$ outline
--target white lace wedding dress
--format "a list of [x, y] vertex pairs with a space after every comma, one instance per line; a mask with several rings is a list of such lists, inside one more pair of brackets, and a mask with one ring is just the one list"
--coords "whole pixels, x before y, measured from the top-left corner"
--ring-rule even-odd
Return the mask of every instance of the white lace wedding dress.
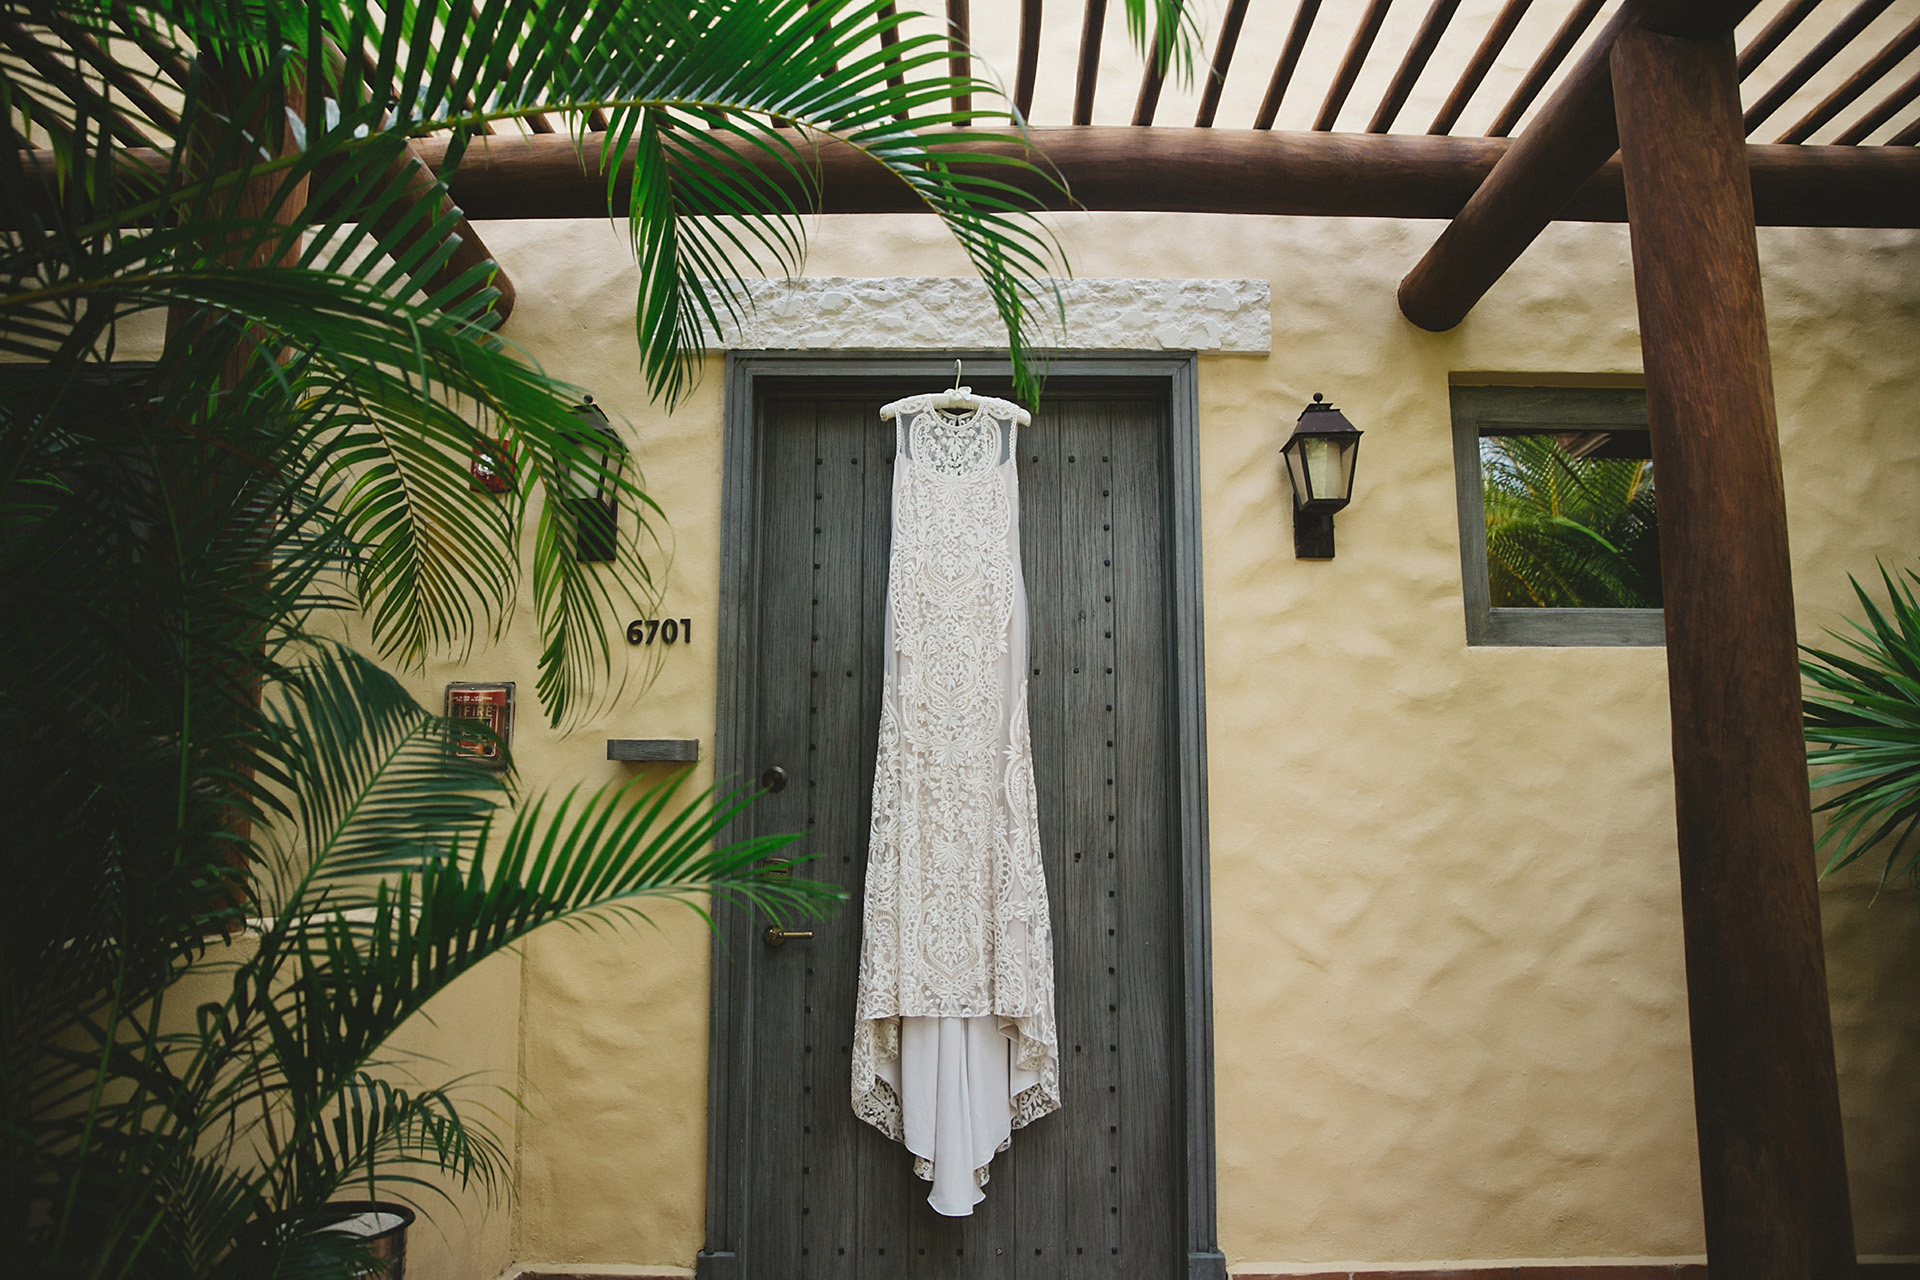
[[892, 548], [886, 614], [885, 680], [873, 801], [852, 1074], [854, 1112], [912, 1151], [917, 1175], [932, 1182], [929, 1203], [939, 1213], [964, 1217], [984, 1198], [988, 1164], [1016, 1129], [1061, 1106], [1050, 919], [1040, 854], [1026, 700], [1026, 603], [1019, 558], [1016, 430], [1026, 414], [1006, 401], [983, 397], [971, 413], [936, 409], [934, 396], [915, 396], [882, 410], [896, 421]]

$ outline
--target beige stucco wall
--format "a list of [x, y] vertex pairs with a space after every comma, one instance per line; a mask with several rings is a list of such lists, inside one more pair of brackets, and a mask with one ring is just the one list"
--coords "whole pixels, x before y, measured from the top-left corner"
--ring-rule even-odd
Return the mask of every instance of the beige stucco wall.
[[[1238, 1270], [1329, 1262], [1698, 1255], [1701, 1246], [1661, 651], [1654, 649], [1469, 649], [1464, 643], [1447, 397], [1450, 376], [1633, 376], [1640, 362], [1624, 228], [1553, 228], [1453, 334], [1426, 335], [1399, 318], [1393, 287], [1433, 238], [1432, 225], [1331, 220], [1080, 214], [1056, 222], [1082, 276], [1269, 277], [1274, 293], [1272, 356], [1202, 357], [1199, 380], [1212, 846], [1221, 1245]], [[522, 975], [475, 976], [466, 1012], [518, 1030], [519, 1186], [509, 1251], [518, 1261], [689, 1265], [702, 1239], [707, 937], [693, 914], [668, 908], [648, 927], [542, 934], [526, 948]], [[1911, 561], [1920, 537], [1920, 235], [1773, 230], [1762, 233], [1803, 638], [1814, 639], [1849, 603], [1845, 575]], [[483, 226], [521, 293], [508, 336], [631, 420], [637, 460], [673, 526], [665, 615], [695, 618], [697, 641], [568, 737], [546, 730], [524, 704], [515, 748], [530, 788], [623, 777], [602, 755], [606, 736], [713, 736], [721, 448], [719, 370], [671, 417], [647, 404], [631, 333], [634, 276], [619, 232], [596, 222]], [[1831, 881], [1823, 894], [1859, 1243], [1865, 1254], [1920, 1254], [1920, 1133], [1905, 1085], [1920, 1063], [1920, 1006], [1901, 982], [1920, 960], [1920, 922], [1901, 897], [1868, 910], [1869, 876]], [[1325, 391], [1368, 433], [1356, 504], [1338, 517], [1340, 556], [1328, 564], [1294, 560], [1276, 448], [1310, 392]], [[809, 275], [952, 275], [965, 266], [924, 218], [821, 219]], [[526, 626], [505, 647], [467, 662], [463, 678], [533, 680], [533, 636]]]

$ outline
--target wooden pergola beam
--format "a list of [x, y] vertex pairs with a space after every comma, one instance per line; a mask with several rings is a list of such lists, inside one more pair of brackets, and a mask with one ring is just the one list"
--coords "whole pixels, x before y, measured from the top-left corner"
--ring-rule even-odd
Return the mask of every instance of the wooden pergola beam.
[[[86, 90], [76, 70], [65, 63], [53, 43], [9, 18], [0, 17], [0, 42], [35, 70], [50, 85], [77, 101], [85, 96]], [[134, 121], [116, 107], [108, 107], [104, 122], [113, 136], [121, 145], [139, 148], [152, 146], [154, 140]]]
[[[1030, 188], [1043, 207], [1058, 209], [1446, 219], [1456, 217], [1517, 142], [1501, 139], [1244, 130], [1057, 126], [1030, 128], [1031, 153], [1010, 130], [995, 151], [1030, 156], [1068, 182], [1068, 197], [1047, 183]], [[1853, 227], [1920, 227], [1920, 148], [1748, 145], [1754, 200], [1761, 225]], [[470, 147], [449, 181], [451, 198], [470, 220], [604, 218], [608, 213], [600, 134], [584, 140], [584, 164], [567, 137], [502, 135]], [[841, 214], [925, 212], [915, 195], [869, 156], [841, 144], [811, 140], [806, 144], [823, 182], [821, 212]], [[1627, 219], [1620, 164], [1612, 159], [1577, 187], [1556, 215], [1559, 220], [1618, 223]], [[128, 180], [165, 173], [166, 156], [158, 151], [127, 149], [114, 152]], [[421, 162], [438, 173], [449, 142], [430, 136], [414, 143]], [[30, 153], [27, 163], [50, 188], [55, 173], [52, 152]], [[992, 176], [1011, 181], [1013, 176], [997, 168]]]
[[[947, 0], [949, 56], [949, 75], [958, 81], [968, 77], [971, 71], [970, 0]], [[972, 96], [970, 92], [958, 92], [951, 99], [953, 111], [957, 114], [965, 114], [971, 110]]]
[[1916, 48], [1920, 48], [1920, 18], [1916, 18], [1861, 67], [1775, 141], [1783, 143], [1800, 143], [1856, 100]]
[[[445, 155], [446, 142], [442, 139], [414, 141], [385, 171], [388, 184], [402, 186], [408, 197], [405, 203], [391, 208], [375, 224], [383, 237], [397, 235], [396, 255], [410, 254], [423, 243], [430, 228], [449, 213], [459, 214], [449, 238], [454, 244], [450, 255], [425, 286], [434, 292], [450, 284], [476, 265], [493, 264], [491, 284], [500, 294], [493, 307], [503, 323], [511, 315], [517, 296], [514, 286], [465, 215], [443, 194], [436, 194], [432, 172]], [[167, 175], [170, 159], [167, 153], [149, 148], [116, 148], [112, 154], [120, 180], [133, 184], [147, 184], [157, 191]], [[58, 176], [52, 150], [25, 152], [22, 166], [45, 200], [54, 201]], [[278, 179], [264, 179], [254, 185], [267, 194], [248, 197], [264, 201], [278, 186]], [[408, 218], [409, 211], [430, 200], [435, 203], [424, 216]], [[331, 170], [324, 164], [315, 169], [321, 187]], [[317, 203], [311, 206], [323, 215], [331, 211]], [[571, 146], [566, 137], [550, 139]], [[476, 290], [468, 290], [456, 300], [467, 298]]]
[[[1031, 156], [1066, 180], [1068, 197], [1045, 183], [1030, 187], [1045, 208], [1067, 209], [1416, 218], [1453, 218], [1518, 144], [1507, 140], [1244, 130], [1056, 126], [1031, 128], [1032, 152], [1009, 130], [999, 153]], [[1920, 227], [1920, 149], [1749, 146], [1756, 206], [1767, 225]], [[568, 138], [503, 137], [469, 148], [449, 183], [454, 202], [476, 219], [604, 218], [608, 213], [599, 137], [585, 139], [584, 164]], [[917, 197], [871, 157], [841, 143], [811, 139], [805, 145], [822, 178], [822, 213], [924, 212]], [[1602, 163], [1566, 197], [1556, 216], [1567, 220], [1621, 222], [1627, 218], [1619, 165]], [[417, 144], [426, 163], [437, 170], [447, 143], [430, 137]], [[993, 176], [1007, 182], [1019, 179], [997, 167]]]
[[[512, 282], [463, 212], [455, 207], [447, 195], [437, 191], [434, 178], [435, 166], [424, 161], [424, 143], [415, 141], [387, 170], [388, 182], [402, 185], [408, 196], [405, 207], [391, 205], [375, 225], [384, 237], [398, 233], [398, 250], [405, 254], [421, 243], [431, 225], [450, 214], [457, 216], [449, 238], [453, 251], [427, 284], [436, 293], [476, 266], [492, 265], [490, 284], [499, 294], [491, 306], [503, 326], [514, 309], [518, 294]], [[429, 204], [432, 217], [407, 221], [407, 207], [417, 208]], [[464, 301], [485, 285], [463, 291], [455, 301]], [[572, 144], [564, 134], [554, 140]]]
[[1570, 71], [1562, 85], [1399, 287], [1399, 301], [1403, 314], [1415, 324], [1435, 332], [1455, 327], [1494, 283], [1616, 151], [1609, 56], [1612, 40], [1632, 19], [1630, 10], [1622, 10]]
[[1853, 145], [1863, 142], [1865, 138], [1907, 106], [1920, 99], [1920, 70], [1912, 76], [1845, 130], [1835, 140], [1835, 145]]
[[[1593, 40], [1558, 89], [1433, 246], [1402, 282], [1398, 297], [1404, 315], [1415, 324], [1437, 332], [1455, 327], [1550, 222], [1568, 216], [1571, 201], [1617, 151], [1610, 63], [1611, 47], [1622, 31], [1635, 28], [1696, 38], [1703, 34], [1727, 35], [1758, 0], [1630, 0]], [[1581, 12], [1576, 10], [1562, 26], [1563, 35]]]
[[[487, 262], [493, 265], [491, 285], [499, 294], [492, 306], [502, 326], [511, 315], [518, 295], [511, 280], [467, 218], [444, 193], [437, 192], [433, 176], [439, 167], [421, 162], [422, 141], [416, 140], [386, 168], [385, 176], [390, 186], [397, 185], [407, 193], [407, 206], [431, 205], [429, 218], [408, 218], [408, 208], [389, 207], [374, 223], [383, 237], [395, 236], [400, 254], [410, 253], [421, 244], [430, 227], [450, 214], [458, 215], [450, 235], [453, 250], [428, 284], [435, 293], [474, 267]], [[392, 85], [379, 83], [363, 42], [355, 59], [328, 40], [325, 52], [330, 72], [342, 82], [351, 73], [379, 100], [392, 98]], [[455, 302], [466, 300], [479, 290], [469, 289], [456, 296]], [[437, 157], [444, 161], [445, 143], [441, 143]]]
[[[880, 42], [887, 66], [897, 68], [900, 63], [899, 53], [893, 51], [900, 40], [899, 27], [894, 21], [898, 15], [894, 0], [886, 0], [878, 9], [878, 16], [886, 23], [880, 30]], [[888, 85], [898, 92], [905, 85], [904, 74], [896, 71], [888, 76]], [[902, 121], [909, 119], [907, 112], [899, 112], [897, 118]]]
[[1438, 111], [1427, 132], [1434, 135], [1449, 134], [1531, 4], [1531, 0], [1505, 0], [1501, 10], [1489, 27], [1461, 75]]
[[1075, 97], [1072, 120], [1075, 125], [1088, 125], [1091, 119], [1097, 85], [1099, 58], [1103, 36], [1106, 0], [1086, 0], [1084, 12], [1076, 75]]
[[148, 119], [168, 132], [178, 131], [179, 117], [173, 110], [158, 99], [140, 79], [122, 65], [86, 31], [67, 21], [58, 20], [52, 28], [63, 41], [126, 97]]
[[1213, 124], [1220, 98], [1243, 24], [1249, 0], [1230, 0], [1217, 41], [1214, 55], [1194, 123], [1197, 128], [1209, 128]]
[[1752, 1280], [1851, 1280], [1855, 1261], [1809, 812], [1786, 510], [1734, 41], [1677, 39], [1630, 25], [1613, 41], [1610, 60], [1627, 197], [1654, 469], [1658, 479], [1661, 565], [1694, 1094], [1708, 1263], [1713, 1274]]
[[1577, 0], [1550, 41], [1537, 58], [1487, 130], [1488, 136], [1509, 136], [1555, 71], [1561, 66], [1604, 5], [1605, 0]]
[[1737, 74], [1742, 81], [1802, 24], [1823, 0], [1794, 0], [1779, 11], [1745, 48], [1741, 49], [1736, 64]]
[[1299, 0], [1284, 43], [1255, 122], [1256, 130], [1271, 129], [1297, 66], [1320, 5], [1320, 0]]
[[1809, 52], [1790, 68], [1747, 109], [1744, 118], [1745, 131], [1751, 133], [1824, 67], [1870, 23], [1891, 5], [1892, 0], [1863, 0], [1827, 31]]
[[[1154, 39], [1148, 50], [1131, 122], [1135, 126], [1145, 127], [1153, 125], [1169, 62], [1162, 58], [1159, 46], [1161, 33], [1156, 25]], [[1169, 61], [1172, 55], [1170, 49], [1165, 56]]]
[[1331, 131], [1376, 39], [1392, 0], [1369, 0], [1368, 6], [1362, 15], [1312, 126], [1315, 131]]
[[1460, 0], [1433, 0], [1366, 129], [1370, 133], [1384, 133], [1389, 131], [1418, 79], [1426, 67], [1459, 6]]
[[1021, 0], [1016, 82], [1014, 105], [1020, 116], [1024, 118], [1030, 114], [1033, 95], [1035, 90], [1042, 29], [1042, 0]]

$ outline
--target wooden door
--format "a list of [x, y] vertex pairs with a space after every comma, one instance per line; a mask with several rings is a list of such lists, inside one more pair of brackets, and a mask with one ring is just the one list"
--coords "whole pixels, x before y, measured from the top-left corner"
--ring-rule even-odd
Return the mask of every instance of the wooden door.
[[1149, 396], [1091, 391], [1048, 399], [1019, 439], [1022, 551], [1030, 611], [1030, 708], [1042, 842], [1054, 924], [1064, 1108], [1013, 1134], [971, 1219], [934, 1214], [907, 1152], [855, 1118], [849, 1106], [850, 1047], [880, 689], [894, 438], [879, 406], [919, 387], [864, 384], [841, 394], [780, 394], [757, 404], [753, 598], [744, 612], [753, 694], [743, 722], [749, 769], [783, 768], [787, 784], [752, 810], [757, 830], [805, 830], [803, 875], [843, 884], [853, 897], [838, 917], [811, 924], [815, 937], [774, 947], [756, 941], [734, 962], [744, 988], [723, 1035], [742, 1081], [747, 1113], [740, 1130], [738, 1272], [751, 1280], [1025, 1277], [1170, 1277], [1187, 1274], [1180, 862], [1175, 828], [1169, 660], [1167, 401]]

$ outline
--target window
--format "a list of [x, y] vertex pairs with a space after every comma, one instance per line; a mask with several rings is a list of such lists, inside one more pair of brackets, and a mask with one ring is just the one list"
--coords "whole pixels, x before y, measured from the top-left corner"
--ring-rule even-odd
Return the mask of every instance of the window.
[[1643, 390], [1456, 385], [1451, 395], [1467, 636], [1469, 645], [1662, 645], [1664, 641], [1654, 485]]

